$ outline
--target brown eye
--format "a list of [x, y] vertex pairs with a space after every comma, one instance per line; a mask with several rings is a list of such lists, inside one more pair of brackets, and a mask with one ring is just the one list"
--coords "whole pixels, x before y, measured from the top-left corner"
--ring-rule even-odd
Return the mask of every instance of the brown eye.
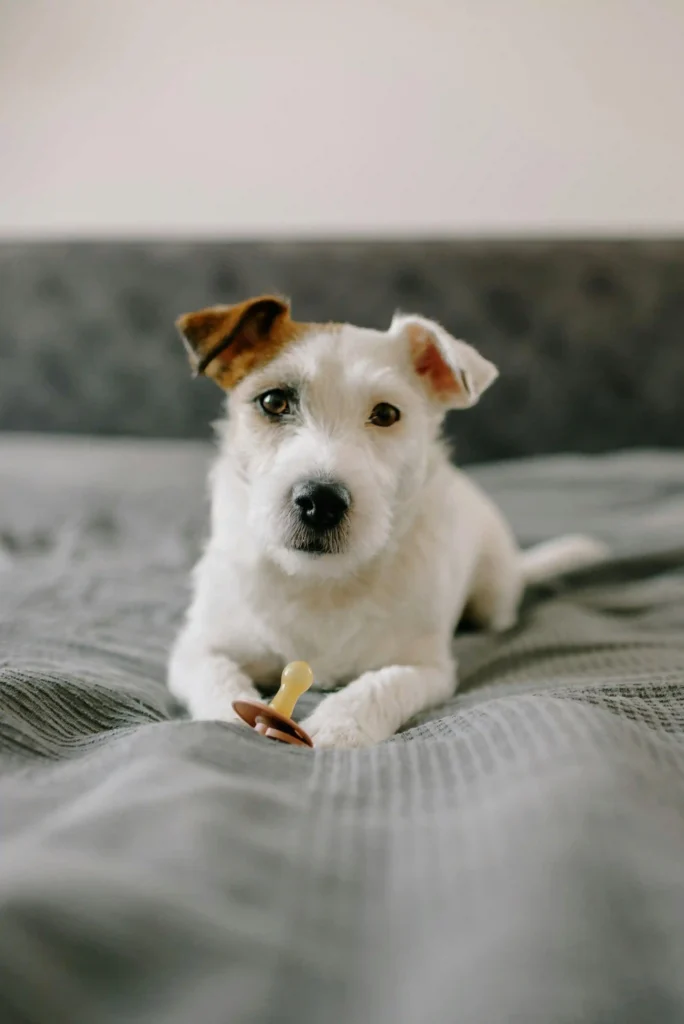
[[390, 427], [399, 421], [401, 415], [399, 409], [389, 403], [383, 402], [377, 404], [372, 411], [369, 420], [370, 424], [380, 427]]
[[290, 413], [290, 402], [287, 393], [281, 389], [273, 389], [259, 396], [257, 400], [261, 408], [268, 416], [275, 417], [280, 417]]

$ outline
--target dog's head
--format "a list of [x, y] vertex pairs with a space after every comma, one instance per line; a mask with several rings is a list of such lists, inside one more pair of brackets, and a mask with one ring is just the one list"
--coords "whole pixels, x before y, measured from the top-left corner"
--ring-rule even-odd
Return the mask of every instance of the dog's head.
[[418, 316], [396, 314], [387, 332], [340, 324], [297, 323], [291, 319], [288, 302], [268, 295], [233, 306], [218, 306], [181, 316], [177, 322], [195, 371], [211, 377], [229, 393], [229, 444], [231, 455], [248, 487], [250, 524], [263, 548], [285, 571], [335, 578], [354, 571], [377, 555], [415, 512], [443, 415], [448, 409], [471, 407], [497, 376], [497, 369], [467, 344], [450, 336], [439, 324]]

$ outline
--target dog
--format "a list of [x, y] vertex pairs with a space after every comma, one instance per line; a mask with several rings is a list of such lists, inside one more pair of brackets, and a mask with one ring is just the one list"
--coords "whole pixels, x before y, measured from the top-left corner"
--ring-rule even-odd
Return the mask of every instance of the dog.
[[275, 686], [286, 662], [309, 661], [319, 689], [332, 690], [303, 724], [318, 748], [356, 748], [385, 741], [418, 713], [451, 697], [457, 685], [451, 638], [465, 611], [482, 628], [503, 632], [514, 625], [524, 587], [604, 558], [604, 548], [589, 537], [567, 537], [521, 552], [505, 519], [490, 499], [452, 464], [440, 433], [446, 410], [472, 408], [499, 375], [496, 367], [473, 348], [424, 316], [396, 314], [387, 332], [339, 323], [303, 323], [292, 320], [289, 302], [277, 296], [260, 296], [236, 305], [210, 307], [179, 317], [177, 324], [195, 373], [206, 374], [226, 391], [228, 416], [217, 425], [218, 454], [211, 472], [211, 529], [209, 542], [194, 571], [194, 592], [185, 623], [171, 651], [168, 687], [195, 718], [234, 721], [233, 700], [259, 698], [254, 685]]

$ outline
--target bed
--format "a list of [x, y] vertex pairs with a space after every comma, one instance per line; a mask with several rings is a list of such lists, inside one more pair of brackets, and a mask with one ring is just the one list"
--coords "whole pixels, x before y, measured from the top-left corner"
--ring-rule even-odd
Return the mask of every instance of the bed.
[[[463, 1024], [680, 1021], [684, 1016], [684, 469], [681, 340], [684, 243], [564, 243], [224, 246], [201, 243], [0, 246], [0, 357], [0, 983], [0, 1021], [55, 1024], [355, 1021], [364, 1024], [457, 1020]], [[207, 423], [216, 410], [214, 392], [186, 380], [181, 350], [164, 324], [185, 307], [276, 287], [300, 296], [307, 316], [326, 304], [337, 317], [347, 302], [368, 322], [381, 322], [386, 306], [409, 305], [465, 328], [503, 367], [501, 398], [450, 425], [469, 469], [504, 508], [524, 545], [568, 531], [588, 531], [611, 545], [609, 563], [528, 593], [518, 627], [499, 638], [462, 630], [454, 638], [461, 685], [449, 703], [420, 716], [389, 742], [364, 751], [309, 751], [272, 745], [237, 725], [187, 721], [164, 687], [165, 659], [188, 598], [188, 573], [206, 534]]]

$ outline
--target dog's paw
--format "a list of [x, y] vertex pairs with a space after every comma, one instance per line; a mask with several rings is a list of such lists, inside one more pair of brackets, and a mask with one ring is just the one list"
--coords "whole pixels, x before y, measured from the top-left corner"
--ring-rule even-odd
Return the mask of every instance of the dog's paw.
[[375, 742], [373, 738], [363, 731], [353, 718], [342, 718], [328, 721], [315, 725], [311, 723], [307, 724], [306, 728], [313, 741], [315, 749], [351, 749], [369, 746]]
[[353, 714], [344, 708], [334, 706], [332, 698], [327, 698], [311, 716], [302, 724], [312, 739], [315, 747], [321, 749], [342, 748], [350, 749], [370, 746], [378, 741]]
[[[225, 706], [219, 709], [217, 708], [213, 717], [215, 720], [230, 724], [239, 724], [244, 726], [245, 724], [241, 717], [235, 712], [232, 706]], [[254, 699], [252, 698], [243, 698], [246, 699]]]

